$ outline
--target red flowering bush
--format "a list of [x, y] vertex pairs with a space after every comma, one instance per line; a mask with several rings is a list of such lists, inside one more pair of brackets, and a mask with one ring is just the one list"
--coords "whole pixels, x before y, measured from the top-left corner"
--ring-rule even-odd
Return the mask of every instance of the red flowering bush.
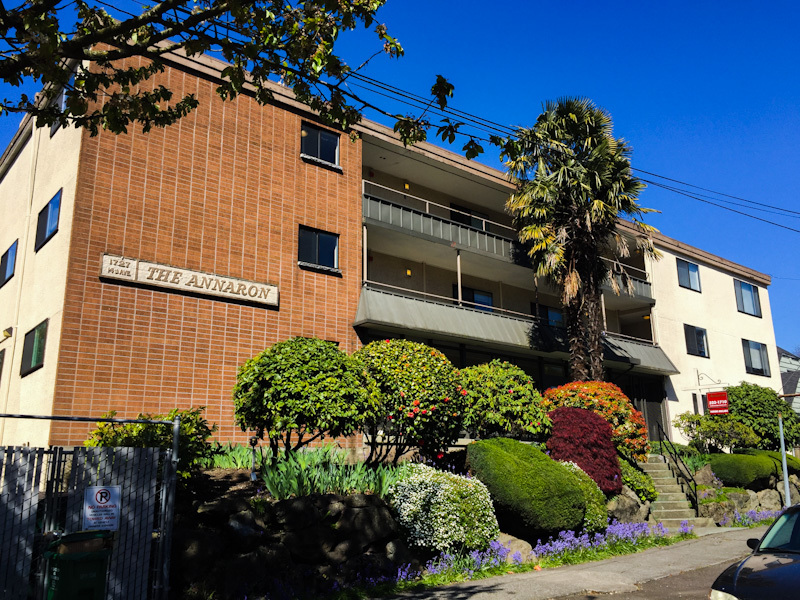
[[599, 415], [589, 410], [575, 408], [564, 407], [553, 410], [549, 415], [552, 422], [552, 433], [546, 444], [551, 458], [555, 460], [575, 463], [592, 479], [607, 496], [618, 494], [622, 488], [622, 477], [617, 454], [611, 439], [612, 433], [610, 425]]
[[360, 362], [368, 377], [375, 382], [379, 408], [367, 418], [363, 432], [367, 435], [370, 452], [367, 462], [380, 462], [392, 457], [395, 463], [403, 454], [416, 447], [425, 457], [439, 457], [457, 440], [462, 427], [466, 392], [458, 383], [454, 367], [441, 352], [424, 344], [398, 339], [371, 342], [355, 353], [354, 357]]
[[547, 433], [551, 426], [541, 395], [533, 386], [530, 377], [520, 368], [506, 361], [494, 360], [488, 363], [465, 368], [460, 371], [461, 386], [467, 391], [464, 426], [474, 437], [481, 438], [503, 435], [518, 437], [525, 434], [536, 437]]
[[544, 397], [552, 408], [569, 407], [588, 409], [596, 413], [608, 422], [612, 429], [612, 441], [618, 452], [623, 456], [633, 460], [644, 461], [649, 450], [646, 425], [642, 413], [634, 408], [632, 403], [619, 387], [611, 383], [595, 381], [580, 381], [567, 384], [546, 390]]

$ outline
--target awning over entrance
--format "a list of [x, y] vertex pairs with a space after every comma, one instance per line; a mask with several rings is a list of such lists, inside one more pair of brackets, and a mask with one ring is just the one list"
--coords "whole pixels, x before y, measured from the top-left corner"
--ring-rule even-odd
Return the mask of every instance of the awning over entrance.
[[[494, 312], [462, 307], [445, 303], [364, 287], [361, 294], [354, 325], [396, 333], [411, 332], [415, 334], [442, 339], [461, 340], [495, 348], [505, 347], [518, 352], [524, 350], [540, 355], [555, 353], [565, 358], [566, 345], [561, 334], [553, 327], [549, 335], [542, 335], [543, 331], [533, 331], [535, 321]], [[630, 339], [607, 336], [604, 340], [605, 348], [605, 359], [609, 366], [619, 367], [631, 367], [633, 371], [665, 375], [673, 374], [678, 372], [660, 347]]]

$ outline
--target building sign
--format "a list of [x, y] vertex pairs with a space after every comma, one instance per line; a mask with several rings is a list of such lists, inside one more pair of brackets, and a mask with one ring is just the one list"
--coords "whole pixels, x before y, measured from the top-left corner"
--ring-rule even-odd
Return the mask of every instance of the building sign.
[[102, 530], [117, 531], [119, 527], [120, 503], [120, 486], [93, 486], [85, 488], [83, 511], [83, 530]]
[[728, 406], [728, 395], [726, 391], [719, 392], [707, 392], [707, 401], [710, 414], [714, 415], [721, 414], [728, 414], [729, 411]]
[[278, 306], [278, 290], [277, 286], [194, 271], [146, 261], [107, 254], [102, 256], [101, 277], [172, 289], [207, 296], [213, 296], [274, 306]]

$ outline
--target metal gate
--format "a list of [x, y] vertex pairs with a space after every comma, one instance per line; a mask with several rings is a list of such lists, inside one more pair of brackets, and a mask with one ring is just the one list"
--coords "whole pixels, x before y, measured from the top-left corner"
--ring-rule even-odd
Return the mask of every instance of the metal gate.
[[48, 561], [43, 556], [48, 545], [62, 535], [84, 530], [85, 495], [87, 488], [95, 486], [119, 486], [119, 503], [116, 518], [117, 529], [111, 537], [111, 550], [106, 589], [106, 600], [166, 600], [169, 586], [169, 563], [176, 477], [173, 450], [154, 448], [121, 448], [99, 447], [52, 448], [0, 447], [0, 585], [3, 600], [43, 600], [49, 585]]

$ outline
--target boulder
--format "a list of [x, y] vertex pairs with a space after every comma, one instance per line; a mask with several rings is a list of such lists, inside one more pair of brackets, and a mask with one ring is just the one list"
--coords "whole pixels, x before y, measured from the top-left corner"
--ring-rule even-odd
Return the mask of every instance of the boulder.
[[716, 524], [729, 524], [733, 517], [735, 508], [733, 502], [729, 501], [724, 501], [720, 502], [713, 502], [700, 505], [699, 510], [700, 516], [711, 518]]
[[764, 510], [777, 511], [782, 508], [781, 497], [779, 493], [774, 489], [767, 489], [757, 493], [759, 505], [758, 510]]
[[[797, 487], [792, 484], [790, 479], [789, 486], [789, 493], [790, 505], [797, 504], [800, 500], [800, 493], [798, 493]], [[785, 501], [785, 489], [784, 480], [780, 479], [777, 484], [777, 490], [780, 495], [782, 506]]]
[[707, 464], [697, 471], [694, 475], [694, 480], [698, 485], [702, 485], [713, 486], [715, 477], [710, 464]]
[[515, 554], [518, 553], [522, 563], [532, 562], [537, 558], [532, 553], [532, 547], [530, 543], [507, 534], [501, 533], [497, 540], [509, 549], [509, 553], [506, 559], [506, 563], [513, 563]]
[[727, 494], [728, 500], [732, 502], [735, 509], [741, 513], [746, 511], [748, 503], [750, 500], [750, 495], [746, 493], [731, 492]]
[[620, 522], [636, 522], [640, 515], [641, 504], [636, 496], [632, 497], [624, 493], [621, 493], [613, 498], [608, 502], [606, 507], [609, 514], [609, 518], [612, 520], [616, 519]]

